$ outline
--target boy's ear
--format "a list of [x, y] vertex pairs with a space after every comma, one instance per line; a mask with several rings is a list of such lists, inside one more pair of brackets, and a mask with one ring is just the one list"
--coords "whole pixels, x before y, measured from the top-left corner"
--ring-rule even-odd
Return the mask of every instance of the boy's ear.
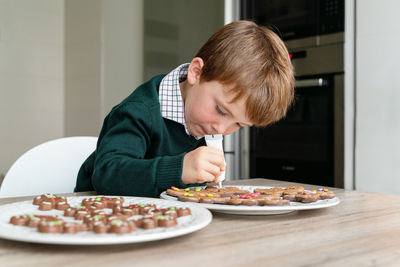
[[193, 85], [194, 84], [199, 81], [200, 81], [200, 77], [202, 72], [202, 69], [204, 65], [204, 61], [199, 57], [194, 57], [196, 58], [193, 58], [189, 66], [188, 70], [187, 79], [188, 83]]

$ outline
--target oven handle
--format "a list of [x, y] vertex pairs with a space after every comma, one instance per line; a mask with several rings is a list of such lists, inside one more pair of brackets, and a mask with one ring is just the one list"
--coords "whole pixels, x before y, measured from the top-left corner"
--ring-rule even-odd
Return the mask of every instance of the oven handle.
[[295, 81], [295, 86], [296, 88], [313, 87], [322, 87], [328, 85], [328, 80], [323, 78], [316, 78], [316, 79], [298, 80]]

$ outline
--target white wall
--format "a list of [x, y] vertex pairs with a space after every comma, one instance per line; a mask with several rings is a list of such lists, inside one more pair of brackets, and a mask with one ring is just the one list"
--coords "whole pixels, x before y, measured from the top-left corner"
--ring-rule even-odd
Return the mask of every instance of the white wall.
[[42, 0], [38, 1], [24, 0], [0, 0], [0, 173], [4, 173], [18, 156], [33, 146], [53, 138], [62, 137], [64, 129], [63, 120], [64, 100], [63, 96], [64, 84], [64, 57], [63, 53], [64, 35], [64, 0]]
[[400, 73], [399, 69], [400, 55], [399, 49], [400, 45], [400, 2], [395, 0], [384, 0], [380, 1], [370, 0], [358, 0], [356, 4], [356, 130], [355, 165], [356, 189], [370, 191], [393, 193], [400, 194]]
[[345, 31], [344, 54], [344, 67], [345, 71], [344, 82], [344, 156], [344, 188], [351, 190], [355, 188], [354, 163], [354, 150], [355, 128], [355, 66], [354, 68], [355, 60], [355, 0], [345, 0]]
[[144, 5], [144, 78], [146, 80], [160, 73], [167, 73], [182, 63], [190, 62], [198, 50], [216, 30], [223, 26], [224, 22], [224, 1], [220, 0], [145, 0]]
[[93, 136], [98, 134], [101, 124], [101, 116], [100, 112], [101, 102], [101, 59], [102, 55], [101, 32], [101, 24], [102, 8], [101, 1], [95, 0], [64, 0], [64, 45], [63, 49], [64, 59], [64, 136], [88, 135]]
[[143, 32], [142, 28], [143, 0], [101, 0], [0, 0], [0, 176], [6, 172], [14, 161], [27, 150], [45, 141], [65, 136], [98, 134], [104, 117], [112, 107], [125, 97], [143, 81]]
[[143, 0], [116, 0], [110, 1], [106, 0], [102, 0], [102, 61], [101, 117], [102, 119], [108, 114], [112, 107], [119, 103], [123, 99], [129, 95], [133, 90], [143, 82]]

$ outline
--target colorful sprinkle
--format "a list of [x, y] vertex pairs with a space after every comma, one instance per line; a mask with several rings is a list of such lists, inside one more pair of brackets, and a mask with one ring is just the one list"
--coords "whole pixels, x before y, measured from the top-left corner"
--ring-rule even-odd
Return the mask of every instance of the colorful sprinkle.
[[112, 225], [120, 226], [124, 224], [123, 223], [121, 220], [114, 220], [116, 221], [112, 221], [111, 224]]

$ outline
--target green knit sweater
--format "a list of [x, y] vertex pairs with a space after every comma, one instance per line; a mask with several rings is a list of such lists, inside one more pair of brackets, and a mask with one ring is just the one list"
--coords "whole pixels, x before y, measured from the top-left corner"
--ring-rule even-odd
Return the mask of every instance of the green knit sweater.
[[160, 82], [165, 75], [158, 75], [139, 87], [135, 91], [112, 110], [105, 119], [99, 137], [96, 149], [83, 164], [78, 174], [75, 191], [95, 191], [99, 194], [145, 196], [156, 196], [172, 186], [181, 187], [187, 187], [181, 180], [184, 157], [185, 153], [205, 144], [204, 138], [197, 140], [192, 136], [187, 135], [183, 125], [171, 120], [163, 118], [161, 114], [158, 93]]

